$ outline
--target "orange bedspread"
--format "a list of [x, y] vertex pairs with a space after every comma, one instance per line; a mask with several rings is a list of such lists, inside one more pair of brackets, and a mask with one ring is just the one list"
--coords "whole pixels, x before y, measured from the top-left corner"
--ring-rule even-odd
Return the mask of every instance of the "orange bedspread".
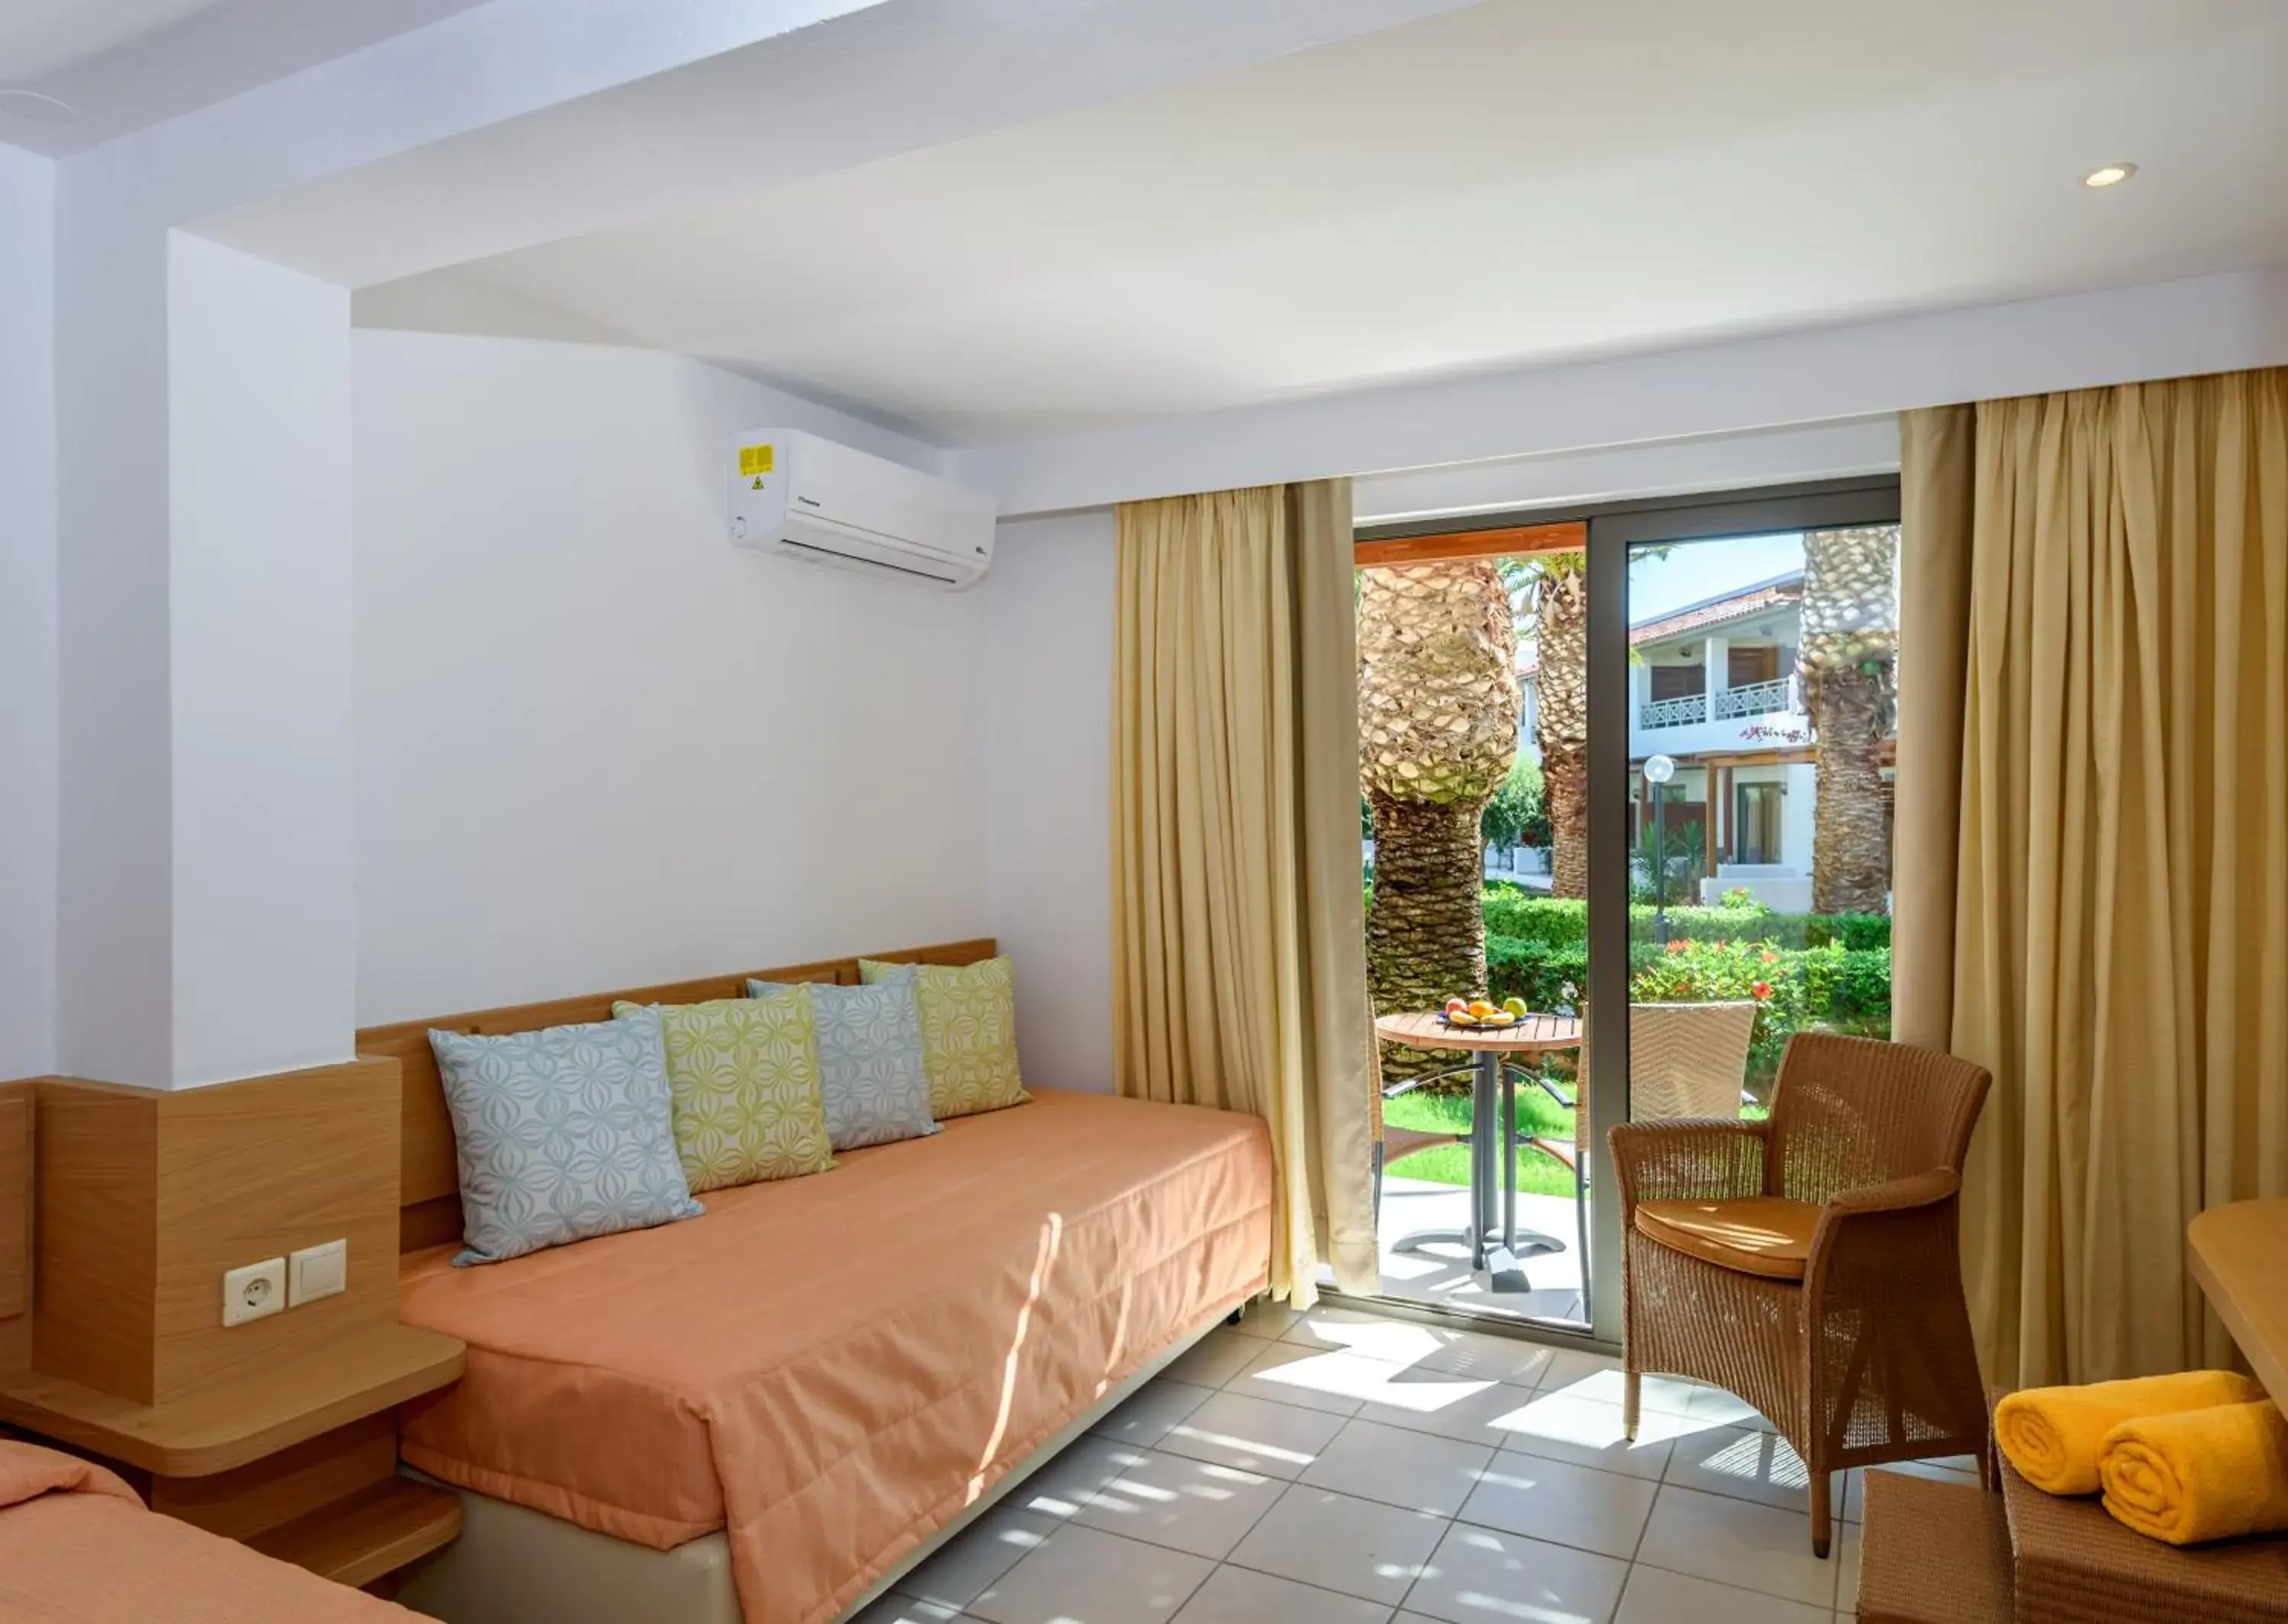
[[10, 1624], [409, 1624], [418, 1616], [179, 1521], [147, 1511], [132, 1490], [110, 1471], [52, 1450], [0, 1438], [0, 1619]]
[[457, 1387], [405, 1414], [403, 1456], [441, 1479], [659, 1549], [726, 1527], [747, 1624], [816, 1624], [835, 1616], [909, 1550], [1155, 1352], [1265, 1287], [1273, 1176], [1266, 1128], [1249, 1116], [1042, 1089], [1032, 1105], [949, 1122], [940, 1136], [847, 1153], [826, 1174], [708, 1193], [704, 1218], [457, 1271], [445, 1248], [408, 1257], [400, 1290], [402, 1318], [465, 1339], [468, 1373]]

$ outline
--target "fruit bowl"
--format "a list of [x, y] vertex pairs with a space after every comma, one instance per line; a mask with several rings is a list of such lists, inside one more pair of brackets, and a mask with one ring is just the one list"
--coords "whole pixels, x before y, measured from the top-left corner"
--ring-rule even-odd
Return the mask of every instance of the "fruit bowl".
[[1527, 1012], [1515, 999], [1502, 1006], [1495, 1006], [1481, 1002], [1471, 1003], [1457, 999], [1450, 1001], [1439, 1013], [1440, 1020], [1450, 1028], [1477, 1032], [1488, 1032], [1504, 1030], [1521, 1024], [1527, 1018]]

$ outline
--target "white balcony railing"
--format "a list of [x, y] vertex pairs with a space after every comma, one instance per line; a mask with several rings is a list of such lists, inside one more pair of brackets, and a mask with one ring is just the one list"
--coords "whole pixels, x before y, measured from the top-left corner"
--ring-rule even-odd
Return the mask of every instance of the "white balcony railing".
[[1749, 685], [1727, 688], [1716, 695], [1715, 717], [1720, 720], [1763, 715], [1789, 709], [1791, 684], [1790, 678], [1783, 677]]
[[1720, 690], [1715, 694], [1712, 715], [1706, 693], [1680, 695], [1648, 702], [1641, 707], [1638, 721], [1641, 730], [1658, 730], [1789, 711], [1792, 707], [1792, 679], [1782, 677]]
[[1648, 702], [1641, 709], [1640, 726], [1650, 730], [1698, 724], [1708, 720], [1705, 694], [1688, 694]]

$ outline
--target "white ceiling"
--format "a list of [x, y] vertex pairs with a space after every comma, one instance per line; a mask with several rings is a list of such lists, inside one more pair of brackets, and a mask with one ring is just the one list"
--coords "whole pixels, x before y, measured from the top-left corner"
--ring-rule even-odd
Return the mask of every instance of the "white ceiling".
[[0, 83], [26, 84], [92, 58], [197, 12], [214, 9], [222, 0], [12, 0], [0, 13]]
[[0, 140], [60, 156], [220, 100], [483, 3], [480, 0], [0, 0], [0, 87], [32, 90], [67, 103], [77, 115], [68, 124], [36, 123], [8, 111], [0, 98]]
[[[2102, 287], [2288, 258], [2288, 5], [2271, 0], [1619, 0], [1601, 5], [1494, 0], [1444, 16], [814, 179], [774, 186], [768, 150], [748, 154], [754, 186], [711, 204], [361, 292], [361, 322], [626, 340], [706, 358], [950, 444], [976, 444], [1398, 382], [1903, 312]], [[2082, 172], [2117, 158], [2142, 165], [2133, 183], [2105, 194], [2079, 186]]]

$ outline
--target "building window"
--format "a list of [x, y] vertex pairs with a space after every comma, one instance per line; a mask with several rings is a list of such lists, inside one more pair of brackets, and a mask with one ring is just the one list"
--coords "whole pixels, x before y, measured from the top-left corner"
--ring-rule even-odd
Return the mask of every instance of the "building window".
[[1653, 701], [1700, 695], [1705, 689], [1705, 669], [1703, 664], [1696, 662], [1688, 665], [1656, 665], [1649, 668], [1649, 695]]
[[1776, 865], [1781, 862], [1782, 784], [1768, 781], [1743, 783], [1736, 786], [1736, 833], [1734, 861], [1746, 865]]
[[1736, 645], [1727, 648], [1728, 685], [1735, 689], [1778, 679], [1779, 674], [1779, 649], [1772, 645], [1742, 646]]

